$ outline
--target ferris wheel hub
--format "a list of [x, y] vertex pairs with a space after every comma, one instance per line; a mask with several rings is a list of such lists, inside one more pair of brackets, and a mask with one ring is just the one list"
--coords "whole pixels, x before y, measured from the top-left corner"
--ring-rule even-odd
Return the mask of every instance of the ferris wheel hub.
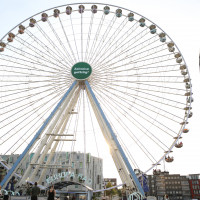
[[74, 78], [78, 80], [84, 80], [88, 79], [92, 72], [92, 68], [88, 63], [84, 62], [79, 62], [74, 65], [73, 66], [71, 69], [71, 73]]

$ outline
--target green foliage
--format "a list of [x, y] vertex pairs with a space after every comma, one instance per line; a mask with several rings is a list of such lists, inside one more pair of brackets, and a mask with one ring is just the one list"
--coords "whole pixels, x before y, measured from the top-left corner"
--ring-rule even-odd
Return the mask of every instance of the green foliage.
[[[115, 188], [105, 191], [106, 192], [106, 196], [112, 197], [113, 195], [117, 194], [117, 190], [118, 189]], [[113, 187], [111, 183], [109, 181], [106, 186], [106, 188], [108, 188]]]

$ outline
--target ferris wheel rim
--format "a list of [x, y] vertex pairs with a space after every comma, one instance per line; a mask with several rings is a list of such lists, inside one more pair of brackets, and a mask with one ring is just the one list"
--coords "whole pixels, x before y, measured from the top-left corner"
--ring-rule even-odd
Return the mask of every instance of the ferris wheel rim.
[[[143, 17], [154, 24], [167, 35], [170, 40], [173, 41], [178, 51], [178, 52], [182, 53], [181, 52], [175, 43], [166, 32], [162, 29], [156, 24], [147, 18], [142, 15], [141, 15], [136, 12], [134, 12], [128, 9], [121, 7], [109, 4], [99, 3], [94, 3], [90, 2], [92, 3], [81, 3], [82, 4], [89, 4], [106, 5], [111, 6], [116, 8], [120, 8], [125, 10], [130, 11], [142, 17]], [[16, 28], [21, 24], [33, 17], [47, 11], [53, 10], [54, 8], [58, 8], [70, 5], [79, 5], [80, 3], [74, 3], [72, 4], [67, 4], [59, 6], [54, 7], [43, 11], [36, 14], [28, 18], [20, 23], [12, 29], [4, 36], [3, 37], [1, 40], [3, 40], [8, 34], [10, 32]], [[151, 170], [153, 168], [165, 158], [165, 156], [169, 154], [172, 149], [175, 145], [177, 141], [178, 141], [182, 134], [182, 132], [181, 130], [180, 133], [177, 139], [173, 142], [171, 147], [170, 147], [168, 152], [164, 154], [164, 156], [152, 167], [148, 170], [147, 171]], [[188, 67], [182, 54], [181, 55], [183, 59], [187, 69], [188, 69]], [[191, 84], [190, 74], [189, 76], [189, 70], [186, 71], [188, 71], [188, 76]], [[186, 124], [186, 122], [183, 127], [182, 125], [182, 130], [185, 128]], [[187, 122], [188, 120], [188, 118], [189, 112], [185, 121]], [[192, 87], [190, 90], [192, 94]], [[189, 105], [190, 107], [191, 105], [191, 100]]]

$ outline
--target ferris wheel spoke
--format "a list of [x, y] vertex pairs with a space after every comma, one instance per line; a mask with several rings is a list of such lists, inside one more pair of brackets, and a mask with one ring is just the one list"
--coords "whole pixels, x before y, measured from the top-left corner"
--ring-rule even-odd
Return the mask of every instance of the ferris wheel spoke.
[[75, 36], [76, 35], [74, 29], [73, 21], [71, 16], [70, 14], [70, 18], [71, 28], [73, 33], [73, 37], [75, 44], [76, 51], [78, 59], [79, 60], [80, 60], [79, 55], [78, 49], [77, 45], [78, 47], [77, 42]]
[[[121, 126], [124, 130], [135, 143], [151, 161], [152, 163], [156, 161], [156, 160], [152, 154], [151, 154], [149, 150], [147, 150], [147, 149], [136, 136], [124, 122], [123, 124], [121, 120], [116, 118], [117, 114], [115, 111], [115, 107], [113, 110], [112, 108], [112, 112], [110, 112], [113, 118], [117, 119], [116, 120]], [[117, 133], [118, 132], [115, 128], [115, 132]], [[106, 105], [107, 109], [108, 109], [107, 103]], [[116, 127], [113, 125], [112, 123], [112, 127]], [[121, 143], [123, 143], [123, 140], [121, 140]], [[120, 138], [120, 134], [118, 134], [119, 136]], [[121, 114], [123, 115], [122, 111]], [[136, 163], [135, 160], [134, 163]], [[127, 150], [128, 152], [128, 149]]]
[[[120, 70], [116, 71], [115, 69], [115, 73], [121, 72], [125, 72], [129, 71], [133, 70], [131, 71], [147, 70], [147, 71], [151, 69], [155, 69], [162, 70], [162, 68], [166, 69], [169, 68], [169, 70], [174, 69], [178, 69], [176, 68], [180, 66], [181, 65], [175, 64], [173, 64], [169, 65], [160, 65], [159, 67], [159, 65], [148, 67], [143, 67], [145, 68], [139, 67], [132, 67], [128, 69], [123, 70], [125, 71]], [[178, 71], [180, 71], [180, 67], [179, 70], [175, 70]], [[168, 72], [167, 70], [166, 72]]]
[[[60, 56], [62, 55], [56, 54], [59, 52], [57, 51], [53, 48], [49, 48], [43, 41], [33, 35], [32, 31], [31, 33], [27, 28], [25, 34], [26, 32], [28, 36], [33, 39], [36, 44], [42, 49], [44, 50], [45, 48], [46, 52], [50, 55], [48, 56], [53, 58], [53, 60], [58, 61], [56, 62], [62, 65], [64, 64], [62, 63], [64, 61], [63, 57]], [[59, 67], [61, 66], [57, 64]], [[67, 63], [65, 62], [63, 63], [66, 63], [67, 66]]]
[[[125, 26], [128, 22], [129, 21], [125, 18], [118, 26], [114, 32], [112, 33], [111, 31], [113, 26], [113, 24], [110, 24], [108, 27], [110, 28], [106, 30], [103, 35], [97, 46], [96, 50], [94, 51], [95, 53], [92, 57], [94, 58], [90, 61], [91, 63], [92, 64], [96, 62], [96, 59], [100, 54], [103, 49], [105, 49], [106, 45], [107, 45], [111, 46], [115, 44], [113, 44], [113, 40], [117, 41], [117, 37], [121, 31]], [[113, 21], [113, 23], [117, 22], [115, 21], [117, 20]], [[111, 34], [109, 37], [110, 31], [111, 33]], [[106, 52], [106, 50], [103, 51]]]
[[[52, 47], [55, 51], [57, 51], [62, 58], [63, 61], [65, 61], [66, 65], [70, 65], [69, 66], [73, 64], [73, 61], [71, 57], [67, 54], [68, 57], [66, 57], [66, 56], [63, 52], [58, 46], [59, 45], [56, 45], [48, 35], [39, 25], [38, 23], [37, 26], [36, 26], [40, 32], [41, 32], [43, 36], [46, 40]], [[63, 47], [62, 41], [58, 41], [61, 46], [62, 49]], [[56, 38], [57, 40], [59, 39], [57, 38]], [[47, 46], [46, 44], [45, 47]]]
[[[138, 100], [139, 101], [140, 101], [158, 110], [160, 110], [164, 112], [165, 114], [169, 114], [171, 116], [168, 117], [165, 115], [159, 114], [162, 116], [171, 120], [172, 120], [171, 117], [172, 116], [178, 118], [179, 119], [183, 119], [178, 116], [174, 114], [169, 112], [166, 110], [159, 108], [154, 105], [149, 103], [149, 100], [148, 102], [141, 100], [145, 98], [138, 98], [138, 95], [134, 96], [136, 95], [130, 95], [130, 97], [131, 97]], [[154, 110], [151, 110], [150, 109], [145, 107], [145, 109], [149, 110], [150, 111], [155, 112]], [[137, 91], [137, 90], [135, 91], [140, 92], [142, 91]], [[136, 102], [134, 103], [138, 105]], [[178, 121], [175, 122], [180, 123]], [[160, 98], [164, 99], [161, 97], [160, 97]], [[120, 90], [119, 92], [121, 92]], [[183, 110], [182, 108], [181, 110]], [[174, 122], [174, 119], [173, 120]]]
[[[110, 47], [117, 44], [117, 43], [123, 46], [120, 46], [121, 48], [126, 45], [129, 44], [130, 46], [130, 42], [129, 35], [124, 38], [122, 42], [122, 38], [128, 33], [124, 33], [122, 36], [117, 39], [117, 37], [113, 39], [113, 42], [111, 43], [107, 43], [111, 45], [107, 45], [107, 48], [104, 49], [104, 52], [102, 48], [100, 52], [102, 54], [98, 54], [100, 55], [102, 56], [104, 54], [109, 51]], [[134, 24], [128, 31], [132, 30], [132, 32], [137, 31], [135, 30], [139, 27], [138, 26], [136, 27], [134, 26], [138, 23], [134, 23]], [[111, 54], [113, 53], [119, 49], [119, 45], [117, 46], [116, 46], [115, 50], [110, 53], [109, 55], [113, 55]], [[97, 64], [100, 58], [97, 60], [96, 59]], [[129, 39], [129, 41], [128, 42], [125, 40]], [[98, 56], [97, 54], [97, 59], [98, 57]], [[108, 56], [105, 58], [106, 59]]]
[[94, 138], [97, 150], [97, 154], [99, 158], [100, 156], [99, 149], [97, 139], [96, 132], [94, 128], [93, 120], [90, 107], [89, 104], [90, 106], [89, 100], [87, 94], [86, 97], [88, 107], [89, 115], [92, 127], [93, 135], [94, 133]]
[[[27, 121], [29, 118], [30, 122], [33, 121], [34, 121], [32, 117], [33, 117], [32, 114], [32, 113], [36, 112], [40, 109], [45, 105], [46, 105], [46, 102], [32, 109], [34, 110], [32, 111], [30, 115], [29, 109], [28, 112], [24, 112], [24, 110], [27, 110], [27, 108], [31, 106], [31, 104], [32, 106], [34, 102], [32, 103], [30, 103], [29, 106], [28, 106], [24, 109], [20, 110], [19, 112], [12, 115], [13, 117], [15, 114], [19, 114], [22, 110], [23, 111], [20, 117], [18, 117], [18, 122], [19, 122], [16, 126], [7, 131], [5, 134], [0, 137], [1, 140], [3, 137], [7, 137], [5, 136], [14, 129], [16, 129], [21, 123], [21, 121], [22, 123], [24, 119], [23, 118], [20, 122], [19, 119], [20, 119], [24, 117], [26, 117]], [[16, 134], [24, 128], [27, 126], [25, 124], [24, 127], [21, 128], [8, 138], [9, 139], [16, 135]], [[15, 121], [14, 119], [13, 121], [12, 121], [8, 124], [6, 125], [9, 125]], [[52, 107], [50, 106], [47, 108], [51, 109]], [[55, 94], [53, 93], [49, 95]], [[2, 143], [1, 143], [2, 145], [5, 141]], [[37, 117], [36, 115], [35, 120]], [[56, 95], [53, 96], [56, 97]], [[50, 102], [49, 99], [48, 102]], [[2, 126], [1, 128], [3, 128]], [[42, 101], [42, 98], [41, 99]], [[41, 118], [40, 119], [41, 121]]]
[[[153, 117], [140, 109], [138, 108], [141, 108], [152, 112], [153, 113], [159, 114], [153, 110], [139, 104], [135, 102], [133, 103], [137, 105], [135, 106], [133, 106], [134, 108], [134, 110], [138, 110], [140, 114], [140, 117], [142, 117], [141, 113], [142, 114], [150, 119], [147, 119], [143, 117], [143, 119], [149, 122], [150, 123], [152, 122], [148, 121]], [[166, 129], [170, 130], [174, 135], [174, 133], [177, 134], [173, 130], [168, 127], [167, 127], [162, 123], [155, 119], [154, 122], [154, 126], [155, 126], [162, 131], [170, 136], [172, 137], [174, 136], [168, 133], [164, 130], [157, 126], [160, 125]], [[126, 100], [128, 99], [124, 97], [124, 93], [122, 92], [121, 91], [121, 95], [118, 95], [118, 99], [122, 100], [123, 102], [127, 104], [126, 106], [127, 110], [128, 108], [130, 113], [131, 111], [129, 107], [131, 106], [132, 108], [132, 101]], [[108, 91], [112, 91], [112, 87], [111, 89], [109, 88], [110, 90]], [[121, 103], [119, 102], [115, 102], [119, 104]], [[155, 125], [155, 121], [157, 124], [159, 125]], [[135, 116], [136, 113], [133, 111]], [[106, 89], [104, 90], [108, 92]], [[125, 96], [129, 96], [128, 94]], [[152, 106], [152, 105], [148, 103], [148, 104]], [[159, 110], [159, 108], [156, 109]]]
[[[138, 139], [135, 134], [133, 134], [131, 130], [126, 126], [127, 125], [123, 123], [122, 125], [121, 120], [119, 120], [115, 117], [118, 116], [118, 113], [116, 113], [116, 109], [115, 108], [111, 109], [113, 108], [110, 108], [109, 104], [107, 107], [107, 104], [104, 104], [108, 111], [109, 110], [111, 111], [109, 112], [112, 116], [112, 117], [116, 119], [116, 120], [122, 127], [125, 131], [123, 131], [129, 135], [129, 136], [135, 143], [144, 153], [148, 158], [149, 159], [152, 161], [153, 158], [154, 160], [154, 157], [152, 155], [145, 147]], [[136, 162], [137, 161], [133, 161], [134, 165], [138, 166]], [[117, 131], [115, 128], [115, 132], [117, 133]], [[119, 133], [118, 136], [120, 137]], [[122, 115], [124, 114], [122, 113], [121, 113]], [[121, 132], [123, 132], [122, 129]], [[123, 143], [122, 140], [121, 143]], [[127, 148], [125, 147], [124, 147], [125, 149]], [[147, 153], [144, 152], [146, 151]], [[103, 103], [102, 101], [101, 103]], [[113, 127], [115, 127], [114, 125]]]
[[[137, 44], [138, 40], [139, 41], [148, 34], [147, 29], [147, 28], [143, 30], [139, 33], [133, 38], [131, 38], [124, 44], [122, 44], [118, 41], [119, 44], [116, 44], [116, 45], [115, 49], [110, 52], [109, 51], [105, 52], [104, 51], [104, 55], [106, 55], [106, 57], [104, 57], [103, 61], [104, 61], [103, 63], [98, 60], [97, 61], [99, 62], [96, 62], [102, 64], [96, 67], [97, 68], [98, 68], [105, 65], [106, 62], [106, 64], [112, 61], [113, 59], [118, 58], [118, 57], [123, 55], [123, 53], [126, 53], [129, 49], [133, 49], [137, 46], [142, 44], [146, 41], [142, 41], [142, 43], [141, 44]], [[136, 46], [134, 47], [131, 46], [133, 45], [136, 44]], [[149, 39], [147, 39], [147, 41], [148, 43]], [[155, 36], [151, 37], [154, 38], [155, 38]], [[141, 36], [138, 38], [136, 37]], [[124, 46], [128, 45], [127, 46], [127, 47]], [[125, 47], [125, 49], [122, 48]], [[111, 56], [114, 55], [114, 57]], [[115, 53], [118, 52], [117, 54]], [[106, 59], [108, 58], [109, 60]], [[107, 54], [108, 53], [110, 54]]]
[[[57, 61], [56, 63], [55, 60], [55, 56], [51, 56], [51, 54], [47, 54], [45, 51], [41, 51], [38, 47], [34, 46], [32, 45], [34, 44], [29, 43], [21, 38], [20, 37], [16, 37], [15, 40], [16, 41], [20, 43], [22, 45], [27, 48], [34, 53], [32, 54], [38, 55], [38, 54], [42, 56], [36, 58], [38, 59], [36, 60], [40, 59], [44, 64], [44, 62], [49, 63], [53, 65], [59, 66], [62, 70], [63, 69], [63, 65], [59, 65], [61, 64]], [[57, 68], [52, 68], [54, 67], [48, 65], [49, 67], [50, 68], [55, 69]], [[25, 53], [24, 50], [23, 53]]]
[[[154, 88], [159, 88], [173, 90], [171, 91], [176, 90], [177, 92], [181, 91], [185, 92], [185, 89], [172, 87], [165, 86], [152, 84], [147, 84], [148, 82], [147, 80], [147, 83], [140, 81], [130, 81], [126, 80], [128, 81], [120, 80], [120, 81], [113, 78], [114, 79], [107, 79], [106, 75], [104, 78], [104, 74], [101, 74], [101, 77], [102, 83], [106, 84], [107, 82], [107, 85], [112, 84], [114, 86], [116, 86], [120, 88], [121, 87], [125, 89], [126, 87], [119, 84], [114, 84], [114, 82], [127, 83], [131, 84], [135, 84], [135, 87], [139, 88], [137, 87], [142, 86], [146, 86]], [[178, 86], [180, 83], [182, 84], [183, 82], [177, 82]], [[185, 105], [185, 103], [179, 102], [177, 102], [182, 104]], [[99, 81], [101, 80], [99, 79], [94, 79]], [[130, 86], [132, 87], [129, 87], [130, 90], [133, 86]]]
[[[40, 103], [39, 102], [40, 100], [44, 101], [45, 97], [44, 99], [44, 96], [38, 99], [36, 99], [36, 100], [26, 104], [23, 106], [18, 107], [15, 109], [14, 110], [21, 108], [22, 107], [26, 106], [26, 108], [21, 109], [14, 113], [11, 113], [11, 116], [5, 116], [7, 117], [3, 119], [5, 120], [12, 116], [14, 117], [15, 115], [20, 113], [20, 112], [25, 110], [26, 109], [30, 106], [34, 104], [34, 102]], [[3, 113], [2, 111], [1, 116], [3, 116], [5, 114], [12, 112], [13, 110], [9, 109], [9, 110]], [[52, 91], [54, 92], [47, 94], [46, 98], [49, 98], [47, 97], [55, 93], [54, 90]], [[44, 92], [40, 92], [40, 93], [34, 95], [34, 97], [43, 93], [44, 95]], [[48, 92], [52, 90], [53, 89], [48, 89], [50, 90], [46, 90], [46, 92]], [[47, 103], [49, 100], [50, 99], [47, 99]], [[62, 90], [62, 88], [59, 89]], [[58, 89], [57, 93], [59, 91]], [[30, 98], [30, 97], [31, 96], [27, 97]]]
[[[52, 25], [50, 21], [51, 20], [47, 20], [49, 26], [54, 34], [56, 38], [63, 50], [63, 54], [64, 53], [64, 51], [67, 56], [69, 61], [71, 61], [71, 64], [74, 63], [73, 58], [72, 60], [72, 56], [74, 56], [74, 54], [70, 55], [67, 50], [61, 39]], [[49, 38], [54, 45], [56, 44]]]
[[[165, 149], [161, 146], [161, 144], [165, 147], [167, 147], [161, 140], [154, 135], [136, 119], [128, 113], [126, 111], [127, 116], [124, 117], [133, 124], [143, 133], [152, 141], [157, 145], [163, 150]], [[120, 104], [117, 103], [117, 107], [114, 107], [115, 104], [110, 105], [110, 110], [112, 105], [113, 109], [118, 112], [121, 113], [120, 111], [121, 109], [123, 113], [125, 111]], [[106, 104], [106, 103], [105, 99], [103, 102], [101, 100], [102, 100], [102, 96], [98, 99], [101, 99], [100, 102], [100, 103], [105, 104]], [[106, 97], [109, 100], [106, 95], [104, 95], [104, 100]], [[112, 98], [112, 101], [115, 102], [116, 100]], [[134, 121], [130, 121], [130, 119], [131, 118]], [[133, 122], [135, 122], [139, 125], [137, 125]], [[128, 118], [126, 117], [129, 116], [130, 118]], [[95, 92], [96, 94], [96, 91]], [[108, 107], [107, 108], [108, 110]]]
[[[74, 59], [74, 62], [77, 62], [77, 60], [75, 56], [75, 53], [74, 53], [71, 45], [69, 41], [68, 37], [66, 33], [66, 31], [64, 27], [61, 19], [60, 16], [58, 18], [61, 26], [62, 28], [63, 34], [64, 32], [65, 38], [66, 40], [72, 55]], [[78, 60], [79, 58], [78, 52], [77, 51]], [[71, 18], [70, 19], [71, 21]], [[77, 46], [76, 47], [77, 49]]]
[[[158, 101], [154, 99], [155, 100], [146, 97], [142, 97], [136, 96], [134, 98], [138, 100], [139, 100], [139, 98], [145, 99], [149, 101], [157, 102], [157, 103], [169, 106], [180, 109], [182, 109], [182, 106], [181, 108], [168, 103], [168, 104], [161, 101]], [[114, 87], [108, 86], [108, 87], [113, 90], [117, 90], [115, 88], [118, 87], [119, 89], [121, 88], [122, 90], [119, 90], [117, 91], [121, 92], [124, 88], [124, 90], [127, 89], [126, 87], [121, 85], [115, 84], [112, 83], [112, 86]], [[186, 104], [179, 101], [175, 101], [170, 99], [170, 100], [164, 97], [162, 97], [163, 100], [172, 101], [171, 104], [172, 102], [177, 104], [181, 106], [185, 105]], [[137, 87], [131, 87], [127, 88], [131, 91], [134, 90], [132, 91], [136, 91]], [[129, 95], [132, 96], [132, 94]], [[147, 85], [150, 86], [152, 85]], [[149, 89], [148, 91], [150, 91]]]
[[[27, 130], [27, 133], [32, 129], [32, 127], [36, 127], [35, 128], [32, 132], [34, 133], [32, 134], [37, 133], [36, 132], [40, 127], [41, 125], [40, 124], [37, 126], [35, 125], [39, 123], [37, 122], [40, 122], [43, 117], [44, 119], [44, 115], [45, 116], [47, 112], [51, 111], [52, 106], [51, 108], [51, 106], [49, 107], [45, 110], [41, 114], [39, 118], [34, 124], [33, 126], [29, 128], [29, 130]], [[14, 152], [17, 151], [21, 146], [24, 142], [28, 144], [28, 140], [34, 135], [31, 134], [26, 134], [27, 135], [28, 135], [27, 138], [23, 139], [23, 142], [16, 149], [12, 151], [12, 153], [16, 153]], [[17, 143], [17, 142], [21, 142], [22, 138], [20, 138], [15, 144], [9, 148], [5, 154], [7, 154]], [[36, 110], [35, 111], [39, 110], [39, 109], [45, 105], [44, 103], [43, 105], [42, 105]], [[36, 117], [35, 119], [30, 119], [30, 121], [28, 122], [35, 121]], [[19, 130], [19, 131], [14, 134], [16, 134], [21, 133], [19, 132], [23, 129]], [[25, 125], [23, 128], [24, 128], [27, 126]], [[53, 104], [52, 105], [53, 107]]]
[[[152, 97], [164, 99], [164, 100], [174, 102], [172, 103], [180, 104], [180, 102], [173, 99], [166, 98], [162, 96], [159, 96], [151, 93], [147, 93], [140, 90], [143, 90], [140, 88], [134, 87], [136, 88], [132, 87], [129, 87], [129, 89], [139, 92], [143, 93], [148, 96], [152, 96]], [[114, 79], [113, 79], [110, 85], [113, 85], [113, 82], [123, 82], [120, 80], [121, 81]], [[118, 86], [117, 84], [117, 86], [120, 88], [121, 87], [123, 88], [123, 86]], [[183, 94], [179, 94], [181, 95], [177, 95], [180, 96], [184, 96]], [[137, 82], [135, 83], [140, 85], [140, 83]], [[144, 84], [150, 86], [152, 85]], [[149, 89], [146, 91], [150, 91]], [[185, 105], [184, 103], [181, 104]], [[103, 80], [102, 83], [104, 82]], [[171, 94], [170, 92], [169, 94]], [[174, 94], [173, 92], [172, 94]], [[106, 81], [105, 82], [106, 84]], [[129, 81], [128, 82], [129, 84]]]
[[87, 61], [88, 59], [88, 52], [91, 40], [91, 35], [93, 26], [94, 14], [93, 12], [90, 20], [89, 30], [88, 28], [87, 42], [85, 49], [85, 54], [84, 61]]
[[[47, 87], [49, 88], [50, 85], [52, 88], [52, 89], [44, 90], [40, 92], [23, 96], [19, 95], [21, 96], [17, 98], [10, 99], [4, 102], [3, 100], [2, 103], [8, 102], [11, 101], [20, 99], [21, 100], [15, 103], [21, 102], [25, 100], [30, 98], [30, 97], [39, 95], [45, 91], [50, 91], [53, 89], [55, 89], [55, 90], [59, 87], [63, 86], [64, 88], [65, 84], [66, 83], [62, 83], [58, 84], [52, 84], [44, 85], [40, 87], [30, 87], [25, 90], [23, 89], [17, 89], [8, 91], [10, 90], [5, 90], [7, 91], [3, 93], [6, 93], [12, 91], [18, 91], [16, 90], [20, 91], [22, 90], [22, 92], [27, 92], [27, 89], [29, 93], [30, 92], [33, 90], [44, 87], [44, 88]], [[1, 97], [3, 98], [1, 99], [5, 99], [4, 98], [9, 96], [9, 94]], [[1, 107], [2, 110], [5, 107]], [[17, 92], [18, 94], [21, 92]], [[14, 104], [12, 103], [13, 104], [8, 104], [10, 105]]]
[[[125, 61], [129, 59], [131, 59], [135, 61], [133, 62], [134, 61], [127, 62], [127, 65], [135, 63], [137, 60], [133, 58], [136, 56], [141, 56], [142, 53], [147, 53], [145, 52], [149, 53], [143, 57], [147, 57], [154, 54], [161, 53], [159, 52], [166, 50], [161, 48], [165, 47], [164, 46], [163, 44], [161, 45], [160, 45], [150, 49], [146, 49], [145, 51], [137, 53], [135, 53], [139, 51], [139, 50], [127, 56], [125, 54], [125, 57], [121, 59], [116, 61], [117, 62], [112, 63], [109, 65], [107, 66], [114, 66], [112, 65], [116, 64], [121, 61]], [[115, 58], [119, 58], [117, 57], [123, 55], [123, 51], [122, 53], [114, 57]], [[138, 67], [139, 68], [134, 67], [134, 69], [141, 69], [141, 66], [140, 68]], [[161, 50], [157, 51], [159, 50], [157, 50], [160, 46]], [[155, 53], [151, 53], [150, 55], [150, 51], [152, 51]], [[124, 53], [126, 53], [130, 50], [128, 50]], [[125, 63], [124, 65], [126, 65]], [[118, 69], [118, 66], [117, 67]]]
[[[132, 87], [130, 89], [137, 91], [146, 91], [156, 93], [169, 94], [177, 96], [186, 96], [184, 94], [180, 94], [173, 92], [168, 92], [157, 90], [150, 89], [138, 88], [134, 87], [136, 88]], [[147, 92], [146, 94], [148, 94]]]
[[91, 58], [92, 60], [92, 55], [95, 53], [93, 53], [97, 42], [100, 35], [104, 20], [105, 20], [105, 16], [103, 13], [100, 21], [98, 25], [98, 28], [96, 30], [93, 41], [90, 48], [89, 53], [87, 59], [88, 57], [88, 63], [90, 63]]
[[[9, 56], [11, 55], [2, 54], [3, 57], [1, 59], [5, 61], [11, 62], [11, 63], [20, 65], [21, 66], [26, 66], [27, 68], [27, 69], [40, 71], [49, 72], [51, 72], [43, 68], [39, 68], [40, 67], [44, 67], [48, 67], [48, 66], [43, 63], [42, 65], [41, 63], [38, 65], [38, 63], [36, 63], [30, 60], [26, 60], [19, 57]], [[59, 70], [53, 67], [50, 67], [47, 69], [52, 69], [56, 71], [57, 71]], [[32, 65], [36, 65], [39, 66], [39, 67], [38, 66], [37, 68]], [[3, 58], [5, 57], [9, 58], [7, 59]], [[30, 64], [25, 64], [25, 63], [29, 63]], [[24, 63], [19, 62], [21, 61]], [[17, 67], [16, 65], [15, 67]]]
[[[169, 62], [169, 61], [174, 59], [172, 58], [166, 58], [164, 61], [164, 57], [167, 57], [172, 54], [168, 54], [170, 55], [165, 55], [154, 58], [153, 59], [152, 57], [153, 61], [146, 64], [138, 65], [138, 63], [142, 63], [143, 62], [148, 61], [148, 59], [146, 60], [134, 61], [130, 61], [120, 66], [119, 65], [112, 67], [113, 65], [111, 64], [106, 67], [110, 69], [108, 70], [112, 70], [117, 69], [123, 66], [127, 66], [131, 64], [133, 64], [135, 68], [139, 68], [141, 67], [143, 68], [145, 66], [150, 66], [154, 65], [155, 67], [155, 64], [161, 64], [167, 61]], [[162, 60], [158, 60], [161, 58], [162, 58]], [[112, 66], [111, 67], [111, 68], [108, 67]], [[114, 64], [116, 64], [115, 62]]]
[[[24, 61], [29, 63], [33, 63], [37, 65], [37, 67], [40, 66], [49, 67], [44, 63], [40, 63], [42, 62], [37, 61], [38, 59], [41, 60], [40, 57], [34, 55], [21, 50], [22, 49], [18, 49], [13, 46], [9, 46], [12, 47], [7, 49], [10, 50], [12, 52], [16, 53], [22, 57], [27, 59], [25, 61], [23, 58]], [[18, 58], [18, 60], [23, 60], [20, 58]], [[56, 70], [58, 69], [52, 68]], [[32, 59], [35, 58], [36, 60]], [[11, 58], [12, 60], [12, 57]]]

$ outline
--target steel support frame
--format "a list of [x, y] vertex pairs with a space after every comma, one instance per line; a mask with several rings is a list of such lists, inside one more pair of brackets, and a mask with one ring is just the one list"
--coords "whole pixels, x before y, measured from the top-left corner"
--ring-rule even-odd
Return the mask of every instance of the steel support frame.
[[26, 156], [27, 156], [31, 149], [34, 145], [45, 129], [49, 124], [54, 116], [55, 116], [61, 106], [70, 93], [74, 89], [77, 84], [77, 81], [74, 81], [71, 86], [67, 91], [59, 102], [49, 116], [45, 121], [41, 127], [37, 132], [33, 138], [23, 152], [19, 157], [12, 167], [8, 172], [6, 176], [5, 176], [3, 180], [0, 184], [2, 187], [6, 187], [7, 184], [10, 179], [14, 174], [20, 165], [24, 160]]
[[[87, 93], [92, 106], [96, 116], [101, 129], [104, 136], [106, 140], [109, 144], [111, 149], [111, 152], [115, 152], [114, 156], [111, 154], [115, 163], [116, 167], [122, 167], [121, 170], [123, 170], [125, 177], [126, 175], [126, 180], [125, 184], [128, 184], [129, 188], [130, 186], [133, 192], [134, 190], [138, 191], [143, 196], [145, 196], [143, 189], [128, 160], [115, 134], [112, 129], [112, 128], [105, 115], [93, 91], [88, 81], [87, 80], [85, 81], [86, 89]], [[119, 172], [120, 168], [117, 168], [118, 172]], [[126, 167], [123, 166], [125, 165]]]

